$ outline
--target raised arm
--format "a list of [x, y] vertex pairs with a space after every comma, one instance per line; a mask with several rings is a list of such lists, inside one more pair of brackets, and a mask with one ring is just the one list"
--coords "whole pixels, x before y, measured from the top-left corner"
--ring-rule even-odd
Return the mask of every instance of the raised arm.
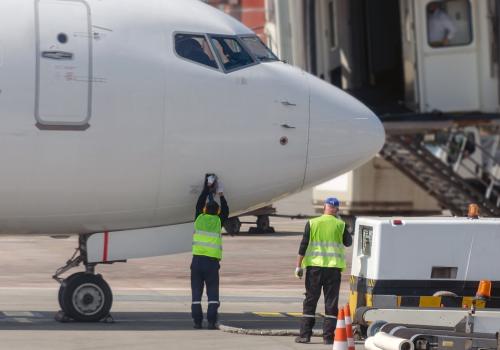
[[207, 179], [205, 179], [204, 187], [198, 199], [196, 206], [195, 215], [195, 220], [203, 211], [204, 206], [205, 208], [206, 201], [209, 194], [209, 188], [207, 184]]
[[221, 213], [219, 216], [221, 220], [222, 224], [223, 223], [228, 219], [229, 214], [229, 210], [227, 202], [223, 193], [220, 193], [220, 199]]

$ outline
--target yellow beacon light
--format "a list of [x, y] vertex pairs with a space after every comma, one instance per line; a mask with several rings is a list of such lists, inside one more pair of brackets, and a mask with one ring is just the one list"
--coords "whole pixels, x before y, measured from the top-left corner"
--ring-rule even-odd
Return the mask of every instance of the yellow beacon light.
[[491, 297], [492, 282], [487, 280], [481, 280], [479, 284], [478, 289], [476, 293], [476, 297], [483, 300], [488, 299]]

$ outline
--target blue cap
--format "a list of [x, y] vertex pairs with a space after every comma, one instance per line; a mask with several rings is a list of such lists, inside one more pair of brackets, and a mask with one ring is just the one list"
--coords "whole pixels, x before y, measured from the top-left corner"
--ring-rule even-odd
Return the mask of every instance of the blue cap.
[[326, 198], [324, 202], [325, 204], [333, 206], [338, 208], [340, 205], [340, 203], [338, 199], [333, 197], [328, 197], [330, 198]]

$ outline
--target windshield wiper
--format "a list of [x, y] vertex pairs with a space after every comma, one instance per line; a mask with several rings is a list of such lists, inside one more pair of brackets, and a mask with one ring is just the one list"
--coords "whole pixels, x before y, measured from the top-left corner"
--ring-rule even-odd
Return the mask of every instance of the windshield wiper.
[[257, 56], [257, 58], [261, 61], [276, 61], [276, 59], [266, 56]]

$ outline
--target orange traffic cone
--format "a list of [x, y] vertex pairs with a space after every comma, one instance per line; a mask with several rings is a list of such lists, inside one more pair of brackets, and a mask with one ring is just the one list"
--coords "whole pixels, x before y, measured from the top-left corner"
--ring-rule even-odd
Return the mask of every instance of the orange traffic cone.
[[352, 322], [350, 314], [350, 308], [348, 303], [344, 308], [345, 316], [346, 332], [347, 336], [348, 350], [355, 350], [355, 345], [354, 341], [353, 334]]
[[338, 315], [334, 341], [333, 348], [333, 350], [348, 350], [347, 337], [345, 321], [344, 316], [344, 310], [340, 307]]

